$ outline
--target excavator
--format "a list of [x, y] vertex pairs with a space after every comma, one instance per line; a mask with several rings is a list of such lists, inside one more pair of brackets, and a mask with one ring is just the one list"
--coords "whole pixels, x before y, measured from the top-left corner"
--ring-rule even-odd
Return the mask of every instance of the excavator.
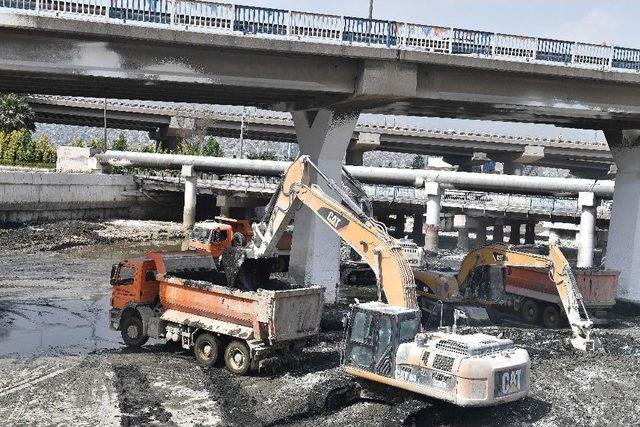
[[[270, 201], [262, 221], [253, 224], [253, 240], [246, 246], [234, 248], [233, 263], [226, 262], [225, 270], [229, 283], [243, 281], [242, 287], [260, 286], [251, 282], [251, 275], [260, 276], [266, 260], [277, 255], [276, 244], [295, 214], [302, 206], [306, 206], [358, 253], [374, 270], [378, 291], [378, 301], [353, 303], [345, 322], [345, 341], [342, 354], [342, 365], [346, 372], [358, 378], [447, 401], [460, 406], [488, 406], [514, 401], [526, 397], [529, 391], [530, 360], [527, 351], [516, 347], [512, 341], [485, 334], [460, 334], [451, 331], [423, 332], [421, 321], [421, 311], [418, 306], [414, 276], [398, 242], [389, 235], [385, 226], [371, 217], [338, 185], [323, 174], [307, 156], [300, 156], [289, 168], [283, 178], [279, 189]], [[310, 173], [315, 173], [341, 200], [331, 197], [315, 184], [310, 184]]]
[[477, 295], [470, 295], [471, 291], [469, 284], [476, 269], [485, 266], [523, 267], [541, 269], [548, 271], [550, 280], [555, 284], [559, 296], [567, 319], [572, 330], [573, 337], [570, 341], [574, 348], [585, 351], [602, 350], [602, 343], [593, 333], [592, 328], [593, 324], [587, 312], [575, 278], [568, 261], [558, 247], [554, 245], [550, 246], [548, 256], [517, 251], [504, 244], [493, 244], [476, 249], [467, 254], [462, 263], [459, 272], [455, 275], [447, 275], [440, 272], [424, 271], [415, 271], [414, 275], [421, 287], [417, 292], [419, 297], [438, 302], [449, 302], [455, 305], [456, 302], [471, 301], [477, 300]]

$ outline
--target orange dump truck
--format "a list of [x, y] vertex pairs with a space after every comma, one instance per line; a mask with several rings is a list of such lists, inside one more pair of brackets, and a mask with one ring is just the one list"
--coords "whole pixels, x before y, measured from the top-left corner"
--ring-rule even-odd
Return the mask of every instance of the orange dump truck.
[[179, 342], [184, 349], [193, 349], [198, 361], [206, 365], [213, 365], [222, 358], [230, 372], [242, 375], [259, 366], [260, 360], [302, 348], [307, 340], [318, 334], [323, 303], [323, 288], [318, 286], [293, 289], [244, 291], [226, 286], [225, 275], [217, 269], [211, 254], [201, 251], [183, 251], [179, 252], [153, 252], [137, 259], [126, 260], [113, 266], [111, 274], [112, 294], [111, 303], [110, 328], [120, 331], [126, 345], [136, 347], [144, 345], [150, 337]]
[[[532, 323], [542, 322], [545, 327], [557, 328], [562, 323], [562, 312], [561, 303], [556, 286], [550, 278], [548, 271], [532, 268], [508, 266], [502, 269], [504, 292], [508, 295], [520, 296], [519, 305], [521, 314], [525, 321]], [[581, 295], [586, 309], [598, 322], [607, 317], [607, 311], [615, 305], [615, 299], [617, 291], [618, 272], [610, 270], [580, 269], [573, 269], [577, 287]]]

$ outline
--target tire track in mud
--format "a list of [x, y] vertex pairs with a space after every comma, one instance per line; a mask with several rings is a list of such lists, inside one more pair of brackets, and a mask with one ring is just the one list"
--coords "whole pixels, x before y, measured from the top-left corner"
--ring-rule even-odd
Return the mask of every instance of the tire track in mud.
[[204, 377], [209, 380], [203, 384], [211, 399], [217, 401], [222, 411], [222, 425], [227, 426], [262, 426], [266, 423], [258, 417], [252, 410], [256, 405], [255, 399], [251, 397], [243, 388], [240, 382], [241, 377], [237, 377], [222, 368], [210, 368], [201, 366]]
[[122, 415], [121, 420], [121, 426], [133, 426], [147, 424], [155, 422], [164, 424], [168, 424], [171, 420], [172, 415], [163, 408], [160, 398], [154, 393], [146, 376], [141, 370], [133, 366], [129, 365], [127, 366], [114, 366], [113, 369], [115, 375], [114, 382], [117, 393], [119, 407]]

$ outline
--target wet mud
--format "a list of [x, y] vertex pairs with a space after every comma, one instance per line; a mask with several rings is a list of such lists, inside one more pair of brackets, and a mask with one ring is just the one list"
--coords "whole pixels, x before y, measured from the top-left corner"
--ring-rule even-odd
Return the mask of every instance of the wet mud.
[[[173, 239], [142, 238], [101, 241], [90, 238], [86, 244], [52, 248], [34, 240], [31, 230], [2, 230], [0, 257], [0, 417], [3, 425], [99, 425], [310, 426], [393, 425], [426, 426], [475, 426], [479, 425], [542, 426], [573, 425], [577, 426], [636, 425], [640, 422], [640, 368], [637, 362], [640, 352], [640, 316], [633, 306], [618, 313], [615, 321], [597, 331], [607, 350], [602, 353], [579, 353], [568, 344], [569, 330], [543, 330], [512, 322], [474, 329], [505, 336], [528, 350], [532, 360], [531, 396], [517, 403], [482, 409], [463, 409], [435, 400], [400, 396], [395, 390], [385, 389], [383, 398], [362, 399], [333, 411], [316, 410], [321, 390], [351, 380], [339, 369], [342, 344], [341, 318], [352, 298], [375, 298], [375, 289], [342, 287], [341, 306], [325, 311], [322, 334], [298, 356], [285, 362], [276, 360], [259, 373], [237, 378], [220, 366], [206, 368], [197, 364], [192, 353], [153, 339], [140, 350], [126, 349], [118, 333], [107, 328], [110, 264], [151, 249], [151, 245], [174, 245]], [[454, 267], [459, 255], [454, 251], [445, 253], [441, 263]], [[85, 235], [79, 229], [73, 235]], [[88, 236], [96, 230], [90, 227]]]

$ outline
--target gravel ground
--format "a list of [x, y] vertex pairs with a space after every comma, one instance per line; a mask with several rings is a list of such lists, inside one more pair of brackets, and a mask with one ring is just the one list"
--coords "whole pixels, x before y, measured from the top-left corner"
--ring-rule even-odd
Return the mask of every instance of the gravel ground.
[[[541, 330], [512, 324], [477, 328], [494, 334], [503, 333], [528, 350], [532, 359], [532, 396], [522, 401], [493, 408], [463, 409], [428, 399], [406, 398], [393, 405], [373, 400], [360, 401], [332, 413], [318, 413], [311, 409], [323, 390], [349, 380], [338, 367], [342, 332], [329, 328], [299, 359], [284, 366], [276, 363], [263, 372], [249, 377], [235, 377], [222, 368], [202, 368], [190, 353], [154, 340], [139, 351], [126, 350], [118, 334], [107, 328], [110, 287], [108, 283], [109, 266], [121, 258], [138, 254], [158, 244], [169, 247], [176, 244], [175, 234], [153, 231], [145, 224], [112, 226], [120, 232], [109, 234], [110, 225], [72, 222], [0, 231], [0, 417], [3, 425], [231, 425], [246, 426], [291, 425], [295, 426], [398, 425], [524, 425], [557, 426], [637, 425], [640, 421], [640, 393], [638, 358], [640, 354], [640, 316], [633, 316], [633, 308], [599, 333], [607, 352], [596, 354], [577, 353], [567, 344], [569, 330]], [[328, 325], [336, 325], [341, 309], [327, 311]], [[346, 289], [344, 295], [372, 294], [368, 290]], [[446, 253], [446, 264], [455, 265], [458, 254]], [[53, 241], [78, 243], [59, 246]]]

